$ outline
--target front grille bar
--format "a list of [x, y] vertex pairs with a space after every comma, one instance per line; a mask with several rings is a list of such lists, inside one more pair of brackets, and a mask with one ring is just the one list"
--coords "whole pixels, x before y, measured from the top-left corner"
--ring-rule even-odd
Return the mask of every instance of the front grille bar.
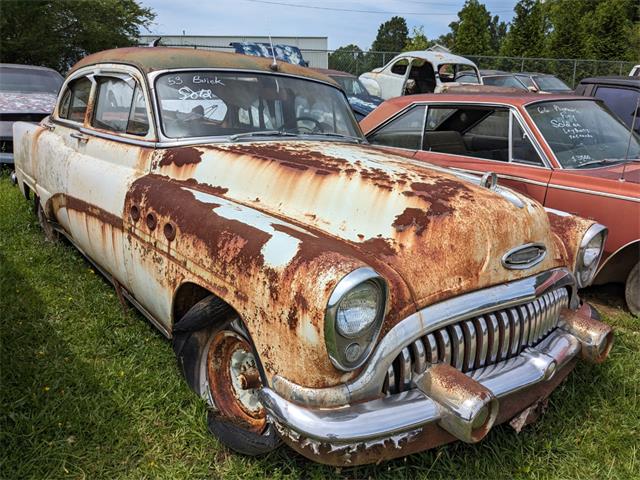
[[523, 349], [538, 343], [557, 327], [560, 311], [569, 305], [569, 293], [564, 287], [547, 292], [529, 303], [485, 314], [444, 327], [429, 333], [404, 348], [389, 367], [386, 380], [383, 387], [384, 393], [393, 394], [411, 389], [413, 376], [423, 373], [429, 364], [438, 363], [448, 364], [463, 372], [468, 372], [489, 366], [520, 354]]

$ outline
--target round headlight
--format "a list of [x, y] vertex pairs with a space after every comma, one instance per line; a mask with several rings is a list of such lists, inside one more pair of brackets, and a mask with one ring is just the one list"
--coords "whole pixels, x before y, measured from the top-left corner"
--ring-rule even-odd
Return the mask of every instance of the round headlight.
[[359, 336], [373, 324], [378, 316], [379, 308], [381, 304], [381, 292], [379, 287], [372, 282], [365, 282], [355, 287], [343, 297], [338, 306], [336, 313], [336, 328], [341, 335], [348, 338], [353, 338]]
[[367, 359], [371, 353], [381, 329], [385, 314], [388, 292], [386, 281], [379, 274], [369, 267], [360, 267], [344, 276], [335, 286], [328, 300], [324, 323], [325, 337], [325, 342], [329, 356], [334, 366], [343, 371], [351, 371], [362, 365]]
[[607, 233], [607, 228], [599, 224], [593, 224], [586, 232], [581, 242], [578, 257], [576, 263], [576, 271], [575, 273], [579, 289], [585, 287], [592, 282], [598, 267], [599, 261], [602, 255]]

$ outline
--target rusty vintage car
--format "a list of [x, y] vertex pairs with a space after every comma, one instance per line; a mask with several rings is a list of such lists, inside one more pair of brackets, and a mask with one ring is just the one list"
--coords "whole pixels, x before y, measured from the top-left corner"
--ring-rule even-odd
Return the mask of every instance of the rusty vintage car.
[[54, 113], [39, 125], [16, 123], [16, 166], [19, 185], [26, 198], [33, 198], [46, 236], [64, 235], [171, 341], [187, 383], [209, 403], [208, 428], [226, 445], [244, 454], [264, 454], [283, 441], [310, 459], [331, 464], [356, 465], [404, 455], [456, 440], [479, 442], [495, 424], [524, 417], [564, 379], [579, 359], [600, 363], [609, 353], [613, 333], [577, 295], [576, 276], [586, 283], [601, 254], [607, 230], [595, 222], [557, 212], [549, 213], [537, 202], [486, 181], [401, 157], [367, 145], [341, 89], [329, 78], [301, 67], [243, 55], [170, 48], [129, 48], [92, 54], [73, 66], [65, 81]]
[[[534, 198], [546, 207], [564, 211], [600, 222], [608, 227], [609, 234], [604, 253], [594, 278], [593, 284], [624, 283], [626, 304], [633, 314], [640, 315], [640, 136], [634, 133], [599, 100], [571, 95], [539, 95], [531, 93], [490, 91], [484, 93], [458, 90], [451, 94], [417, 96], [393, 99], [381, 105], [373, 114], [362, 121], [361, 126], [371, 143], [398, 148], [415, 159], [473, 174], [497, 173], [500, 183]], [[635, 112], [636, 103], [627, 102], [629, 111]]]

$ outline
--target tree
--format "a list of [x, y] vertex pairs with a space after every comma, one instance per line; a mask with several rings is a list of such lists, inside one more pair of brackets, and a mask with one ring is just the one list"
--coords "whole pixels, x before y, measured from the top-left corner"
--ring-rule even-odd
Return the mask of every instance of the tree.
[[587, 35], [585, 28], [584, 18], [591, 14], [595, 2], [580, 0], [553, 0], [548, 2], [547, 9], [551, 30], [545, 41], [545, 56], [552, 58], [584, 58], [585, 52], [585, 43]]
[[608, 0], [599, 2], [595, 7], [593, 14], [585, 17], [585, 30], [588, 34], [585, 42], [584, 51], [587, 58], [600, 59], [637, 61], [640, 56], [640, 47], [637, 42], [637, 36], [635, 46], [631, 40], [634, 36], [634, 0]]
[[507, 56], [541, 57], [544, 52], [545, 37], [548, 32], [544, 4], [539, 0], [520, 0], [514, 7], [515, 15], [501, 48], [500, 53]]
[[429, 41], [424, 32], [424, 26], [414, 27], [412, 31], [412, 36], [408, 38], [402, 51], [408, 51], [425, 50], [434, 44], [430, 41]]
[[498, 16], [496, 14], [492, 19], [490, 24], [491, 44], [491, 49], [495, 54], [499, 53], [502, 44], [506, 36], [507, 32], [507, 23], [503, 21], [501, 22]]
[[329, 64], [329, 68], [337, 70], [346, 71], [356, 75], [360, 74], [361, 70], [360, 66], [364, 67], [364, 55], [362, 50], [356, 44], [350, 44], [339, 48], [329, 55], [328, 64]]
[[408, 29], [405, 18], [395, 16], [380, 25], [376, 38], [371, 47], [371, 51], [384, 52], [398, 52], [402, 51], [408, 39]]
[[27, 1], [3, 0], [0, 18], [0, 62], [31, 64], [51, 67], [63, 72], [85, 55], [101, 50], [135, 44], [141, 28], [149, 26], [155, 16], [152, 10], [142, 6], [135, 0], [33, 0]]
[[491, 27], [492, 19], [490, 14], [484, 5], [477, 0], [467, 0], [458, 14], [458, 21], [449, 24], [453, 34], [453, 51], [458, 54], [463, 55], [490, 55], [495, 53], [492, 49]]

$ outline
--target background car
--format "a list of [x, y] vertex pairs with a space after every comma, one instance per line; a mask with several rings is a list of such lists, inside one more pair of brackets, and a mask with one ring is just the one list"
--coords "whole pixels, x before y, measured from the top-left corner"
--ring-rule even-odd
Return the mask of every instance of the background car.
[[487, 85], [516, 88], [524, 91], [528, 90], [527, 86], [519, 80], [514, 73], [497, 70], [479, 70], [483, 83]]
[[524, 94], [448, 94], [401, 97], [385, 102], [360, 123], [370, 143], [416, 151], [414, 159], [475, 173], [496, 172], [501, 183], [534, 198], [547, 207], [595, 219], [609, 227], [610, 232], [605, 248], [605, 253], [594, 283], [621, 282], [626, 284], [625, 298], [630, 311], [640, 314], [640, 151], [640, 137], [629, 130], [600, 100], [569, 95]]
[[526, 86], [530, 91], [540, 93], [569, 93], [574, 91], [560, 79], [554, 75], [542, 73], [518, 72], [514, 74], [516, 78]]
[[640, 65], [635, 65], [632, 69], [629, 74], [629, 76], [640, 76]]
[[346, 72], [329, 69], [314, 68], [313, 70], [328, 76], [334, 80], [340, 85], [347, 95], [348, 100], [351, 107], [357, 120], [360, 121], [378, 106], [384, 99], [370, 94], [368, 91], [357, 77]]
[[38, 122], [51, 113], [55, 104], [56, 97], [63, 80], [62, 76], [57, 72], [48, 68], [35, 66], [12, 64], [0, 64], [0, 164], [13, 164], [13, 123], [19, 121]]
[[271, 44], [263, 42], [231, 42], [230, 46], [234, 47], [235, 53], [268, 58], [272, 58], [296, 65], [307, 67], [309, 63], [304, 60], [301, 50], [296, 46], [281, 44]]
[[606, 76], [604, 77], [594, 77], [582, 79], [574, 92], [578, 95], [595, 97], [604, 101], [606, 105], [630, 127], [633, 125], [634, 130], [640, 134], [640, 111], [638, 111], [640, 104], [640, 77], [620, 76]]
[[463, 57], [447, 53], [424, 51], [414, 51], [403, 53], [395, 57], [384, 66], [362, 74], [359, 78], [371, 94], [386, 99], [403, 95], [426, 93], [439, 93], [445, 84], [458, 83], [456, 76], [462, 71], [471, 71], [469, 83], [482, 83], [476, 65], [471, 61]]

